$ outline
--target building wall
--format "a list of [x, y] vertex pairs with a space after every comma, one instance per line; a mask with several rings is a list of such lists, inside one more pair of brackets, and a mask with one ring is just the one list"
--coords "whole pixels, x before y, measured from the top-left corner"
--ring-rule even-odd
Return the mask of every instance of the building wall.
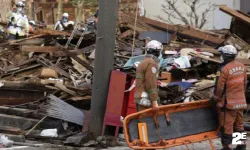
[[[236, 9], [240, 9], [240, 0], [200, 0], [207, 3], [209, 2], [216, 5], [215, 10], [210, 12], [207, 16], [207, 18], [206, 18], [208, 21], [204, 27], [202, 28], [207, 29], [219, 29], [228, 28], [230, 27], [231, 17], [228, 15], [222, 12], [218, 9], [219, 5], [223, 4], [226, 5], [231, 8]], [[144, 0], [144, 5], [146, 12], [145, 16], [153, 19], [162, 21], [163, 20], [159, 19], [159, 16], [166, 19], [167, 15], [164, 13], [163, 9], [162, 4], [166, 4], [166, 0]], [[177, 3], [178, 8], [186, 17], [185, 13], [186, 15], [185, 11], [191, 9], [185, 5], [183, 1], [184, 0], [179, 0]], [[199, 7], [201, 8], [197, 11], [200, 17], [203, 11], [203, 10], [207, 8], [207, 4], [206, 6]], [[182, 22], [176, 19], [172, 19], [174, 20], [174, 24], [183, 24]], [[250, 0], [244, 0], [246, 1], [250, 1]]]
[[240, 0], [241, 2], [240, 6], [241, 4], [241, 12], [242, 10], [245, 14], [246, 13], [250, 12], [250, 0]]

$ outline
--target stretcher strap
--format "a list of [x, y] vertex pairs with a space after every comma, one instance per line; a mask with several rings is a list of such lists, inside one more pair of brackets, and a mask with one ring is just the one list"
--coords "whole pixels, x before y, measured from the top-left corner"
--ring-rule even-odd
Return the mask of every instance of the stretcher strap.
[[187, 150], [189, 150], [188, 144], [184, 142], [185, 146], [186, 146]]
[[211, 150], [216, 150], [214, 146], [213, 145], [212, 140], [208, 135], [207, 137], [209, 141], [210, 147], [213, 149]]

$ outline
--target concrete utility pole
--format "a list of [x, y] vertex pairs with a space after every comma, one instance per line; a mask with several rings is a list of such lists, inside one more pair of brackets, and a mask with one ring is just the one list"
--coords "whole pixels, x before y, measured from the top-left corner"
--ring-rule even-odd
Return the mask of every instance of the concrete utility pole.
[[109, 89], [109, 84], [110, 74], [113, 68], [114, 62], [114, 52], [116, 36], [116, 22], [117, 16], [118, 0], [99, 0], [99, 19], [97, 27], [97, 32], [96, 47], [95, 56], [94, 77], [94, 81], [92, 89], [91, 112], [91, 119], [90, 124], [91, 132], [93, 132], [95, 137], [101, 135], [101, 133], [106, 106], [108, 89]]

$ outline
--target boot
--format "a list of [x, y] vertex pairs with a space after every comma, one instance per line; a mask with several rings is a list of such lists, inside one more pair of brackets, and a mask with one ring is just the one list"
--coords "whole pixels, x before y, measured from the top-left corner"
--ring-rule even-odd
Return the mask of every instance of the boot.
[[237, 147], [232, 150], [246, 150], [246, 145], [237, 145]]

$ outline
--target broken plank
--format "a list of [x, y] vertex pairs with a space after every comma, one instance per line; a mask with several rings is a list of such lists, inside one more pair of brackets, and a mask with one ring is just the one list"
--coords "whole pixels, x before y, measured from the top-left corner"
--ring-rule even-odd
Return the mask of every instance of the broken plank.
[[119, 35], [120, 40], [121, 39], [125, 38], [129, 36], [132, 36], [133, 35], [133, 31], [132, 30], [128, 30], [124, 32]]
[[13, 140], [15, 142], [25, 142], [25, 138], [24, 135], [19, 135], [7, 134], [3, 134], [6, 136], [11, 140]]
[[17, 127], [13, 127], [0, 125], [0, 133], [16, 134], [22, 134], [25, 132], [23, 130]]
[[37, 35], [31, 36], [23, 39], [10, 41], [7, 43], [11, 45], [13, 44], [27, 40], [28, 40], [36, 38], [43, 36], [43, 34], [39, 34]]
[[23, 72], [29, 70], [41, 67], [43, 65], [39, 64], [36, 64], [22, 69], [16, 70], [17, 71], [7, 73], [2, 75], [2, 77], [4, 77], [10, 75], [14, 75], [14, 74]]
[[22, 46], [21, 50], [25, 52], [34, 52], [47, 53], [54, 52], [58, 51], [58, 48], [54, 46]]
[[30, 39], [16, 43], [12, 43], [11, 45], [23, 45], [21, 46], [26, 45], [37, 45], [40, 46], [41, 45], [46, 41], [42, 38], [36, 38], [34, 39]]
[[201, 52], [207, 52], [211, 53], [215, 55], [220, 55], [220, 52], [217, 52], [219, 51], [213, 48], [197, 48], [200, 49]]
[[62, 31], [47, 29], [38, 29], [34, 31], [34, 34], [39, 34], [48, 35], [61, 36], [59, 35], [64, 36], [70, 36], [70, 33]]
[[19, 69], [19, 67], [25, 65], [36, 61], [37, 59], [38, 58], [34, 57], [32, 58], [31, 58], [27, 60], [23, 61], [16, 65], [11, 65], [5, 68], [6, 73], [7, 72], [12, 71], [16, 69]]
[[191, 38], [198, 41], [206, 43], [206, 44], [216, 46], [222, 43], [223, 43], [224, 40], [218, 37], [212, 35], [203, 31], [187, 26], [175, 25], [168, 24], [158, 21], [154, 20], [144, 17], [138, 17], [138, 20], [144, 21], [146, 23], [156, 28], [167, 31], [171, 33], [175, 33], [179, 36], [185, 37], [187, 38]]
[[202, 55], [190, 52], [189, 55], [196, 57], [198, 57], [202, 59], [206, 60], [220, 64], [222, 62], [220, 61], [206, 57], [207, 56], [202, 56]]
[[87, 69], [92, 73], [93, 73], [93, 67], [83, 60], [79, 58], [76, 54], [70, 52], [66, 49], [62, 47], [59, 49], [61, 50], [70, 57], [72, 58]]
[[83, 97], [74, 97], [70, 98], [71, 100], [76, 101], [87, 100], [91, 100], [92, 98], [92, 96], [85, 96]]
[[70, 78], [70, 77], [69, 73], [68, 73], [62, 69], [58, 67], [58, 66], [54, 64], [50, 61], [42, 56], [38, 56], [40, 57], [37, 59], [38, 62], [47, 67], [50, 67], [54, 70], [59, 74], [64, 76], [68, 78]]
[[16, 108], [3, 106], [0, 106], [0, 112], [1, 114], [14, 115], [23, 117], [27, 117], [27, 115], [33, 118], [42, 118], [43, 116], [35, 112], [37, 111], [33, 110], [20, 108]]
[[3, 125], [7, 125], [11, 127], [17, 127], [23, 129], [21, 128], [25, 128], [24, 127], [27, 122], [30, 122], [32, 126], [33, 125], [34, 125], [38, 122], [40, 121], [36, 119], [33, 119], [25, 117], [21, 117], [10, 115], [0, 114], [0, 125], [5, 126]]
[[239, 12], [230, 8], [225, 5], [221, 5], [219, 9], [225, 13], [229, 15], [245, 22], [249, 24], [250, 24], [250, 16], [249, 18], [246, 14], [245, 16], [243, 12]]

